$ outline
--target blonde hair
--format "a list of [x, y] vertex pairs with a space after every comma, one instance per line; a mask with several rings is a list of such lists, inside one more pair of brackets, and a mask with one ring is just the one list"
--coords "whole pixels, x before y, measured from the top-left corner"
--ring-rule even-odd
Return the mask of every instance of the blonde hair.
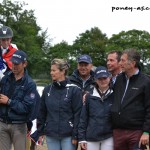
[[67, 75], [68, 70], [70, 66], [69, 66], [68, 62], [64, 59], [60, 59], [56, 58], [51, 61], [51, 65], [56, 65], [60, 71], [66, 70], [65, 71], [65, 75]]

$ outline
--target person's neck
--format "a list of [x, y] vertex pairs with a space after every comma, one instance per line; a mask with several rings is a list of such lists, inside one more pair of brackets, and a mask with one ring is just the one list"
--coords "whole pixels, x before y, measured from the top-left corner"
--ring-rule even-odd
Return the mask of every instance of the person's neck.
[[107, 87], [99, 88], [99, 89], [101, 93], [105, 93], [109, 88], [109, 86]]
[[112, 73], [112, 77], [116, 77], [117, 75], [121, 73], [121, 68], [118, 69], [113, 72]]
[[5, 47], [4, 48], [1, 44], [1, 49], [3, 50], [8, 49], [9, 46]]
[[63, 77], [61, 78], [60, 78], [54, 81], [58, 82], [61, 82], [65, 80], [67, 78]]
[[88, 75], [82, 76], [80, 74], [81, 79], [84, 80], [88, 80], [90, 77], [90, 75], [86, 76]]
[[16, 81], [20, 79], [24, 76], [24, 73], [20, 74], [17, 74], [13, 76], [15, 77]]
[[137, 68], [135, 68], [127, 72], [125, 72], [126, 76], [129, 78], [135, 74], [139, 69]]

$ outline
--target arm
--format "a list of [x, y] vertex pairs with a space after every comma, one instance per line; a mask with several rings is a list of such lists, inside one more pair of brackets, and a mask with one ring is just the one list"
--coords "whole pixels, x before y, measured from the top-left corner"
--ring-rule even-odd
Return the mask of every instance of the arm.
[[88, 97], [89, 97], [87, 94], [86, 99], [86, 100], [82, 107], [81, 115], [80, 116], [80, 120], [78, 128], [78, 134], [79, 142], [83, 148], [86, 148], [86, 134], [88, 119], [88, 108], [89, 102]]
[[[30, 82], [25, 89], [22, 90], [24, 90], [22, 95], [18, 96], [19, 94], [18, 95], [14, 95], [14, 98], [13, 99], [9, 99], [7, 95], [1, 94], [0, 99], [0, 103], [10, 106], [8, 107], [17, 114], [27, 114], [31, 113], [33, 108], [36, 101], [36, 85], [32, 82]], [[19, 90], [18, 93], [20, 92]]]
[[143, 133], [141, 137], [139, 142], [139, 146], [144, 145], [145, 145], [149, 144], [149, 140], [150, 126], [150, 99], [149, 101], [150, 95], [150, 78], [147, 79], [149, 79], [145, 85], [144, 92], [144, 96], [145, 94], [144, 98], [145, 112], [146, 112], [145, 117], [145, 122], [143, 124]]
[[73, 129], [72, 138], [73, 140], [77, 140], [78, 136], [77, 138], [78, 130], [78, 126], [80, 115], [82, 104], [82, 93], [80, 89], [76, 87], [75, 87], [72, 97], [72, 107], [74, 119], [73, 122]]
[[39, 136], [43, 136], [44, 134], [44, 130], [47, 113], [47, 110], [45, 102], [46, 93], [47, 95], [45, 88], [42, 95], [42, 96], [40, 100], [40, 104], [39, 113], [37, 119], [37, 124], [38, 134]]

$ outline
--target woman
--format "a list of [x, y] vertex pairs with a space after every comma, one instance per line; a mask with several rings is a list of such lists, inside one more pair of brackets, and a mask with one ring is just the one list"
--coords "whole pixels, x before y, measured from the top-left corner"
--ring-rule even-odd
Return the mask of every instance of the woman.
[[75, 85], [70, 83], [68, 79], [66, 77], [69, 66], [67, 62], [65, 60], [61, 59], [54, 59], [51, 63], [51, 72], [50, 70], [51, 77], [53, 82], [44, 89], [41, 99], [40, 110], [38, 118], [38, 134], [40, 135], [39, 142], [41, 142], [42, 136], [46, 134], [46, 139], [48, 150], [75, 150], [75, 149], [77, 142], [77, 127], [79, 122], [79, 118], [82, 105], [82, 94], [80, 89]]
[[113, 150], [112, 126], [111, 124], [110, 113], [110, 109], [112, 104], [113, 98], [113, 92], [111, 88], [110, 87], [110, 82], [111, 76], [107, 69], [102, 66], [98, 66], [95, 72], [95, 76], [96, 84], [91, 94], [86, 95], [86, 97], [81, 113], [79, 127], [78, 132], [80, 146], [84, 149], [91, 150]]

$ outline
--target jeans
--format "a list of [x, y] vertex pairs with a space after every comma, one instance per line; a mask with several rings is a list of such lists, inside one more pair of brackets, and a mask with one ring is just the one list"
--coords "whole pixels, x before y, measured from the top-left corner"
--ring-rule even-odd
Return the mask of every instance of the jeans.
[[65, 137], [59, 138], [55, 138], [47, 136], [46, 137], [46, 141], [48, 149], [49, 150], [75, 150], [75, 144], [74, 146], [71, 142], [71, 137]]

